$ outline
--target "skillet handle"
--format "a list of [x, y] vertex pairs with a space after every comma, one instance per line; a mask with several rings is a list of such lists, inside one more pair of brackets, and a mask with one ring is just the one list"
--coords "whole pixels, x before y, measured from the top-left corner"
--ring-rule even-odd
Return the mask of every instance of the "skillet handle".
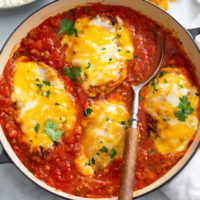
[[0, 155], [0, 164], [11, 163], [13, 162], [11, 160], [3, 148], [2, 146], [2, 151]]
[[190, 34], [194, 40], [199, 33], [200, 35], [200, 27], [196, 27], [198, 28], [188, 29], [187, 29]]

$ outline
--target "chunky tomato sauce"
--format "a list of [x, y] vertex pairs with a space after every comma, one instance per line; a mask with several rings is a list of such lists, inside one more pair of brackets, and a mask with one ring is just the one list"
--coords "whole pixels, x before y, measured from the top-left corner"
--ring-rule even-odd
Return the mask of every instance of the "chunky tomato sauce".
[[[65, 16], [68, 19], [74, 20], [84, 16], [107, 15], [111, 17], [117, 15], [125, 22], [126, 26], [131, 26], [135, 33], [133, 40], [135, 51], [135, 59], [128, 63], [128, 73], [127, 80], [104, 98], [106, 98], [111, 95], [125, 102], [129, 111], [131, 111], [133, 93], [129, 84], [135, 81], [142, 81], [151, 74], [153, 70], [152, 65], [158, 54], [158, 49], [155, 34], [160, 34], [164, 42], [165, 53], [164, 57], [163, 66], [175, 66], [185, 68], [186, 74], [195, 85], [195, 78], [191, 71], [193, 67], [191, 63], [187, 58], [182, 49], [180, 41], [172, 36], [171, 32], [158, 25], [150, 19], [126, 7], [112, 6], [98, 4], [94, 4], [88, 7], [77, 7], [72, 14], [68, 12], [51, 17], [46, 20], [39, 26], [30, 31], [28, 35], [22, 40], [19, 48], [9, 60], [0, 79], [0, 123], [15, 153], [26, 167], [38, 178], [44, 181], [49, 185], [65, 192], [79, 196], [88, 197], [110, 197], [118, 195], [121, 170], [121, 160], [114, 160], [108, 167], [92, 176], [84, 176], [80, 174], [75, 165], [74, 160], [77, 154], [80, 150], [81, 139], [83, 134], [80, 128], [80, 124], [88, 97], [77, 83], [74, 82], [63, 75], [63, 68], [69, 63], [65, 63], [65, 52], [66, 46], [61, 47], [62, 34], [58, 36], [59, 28], [61, 21]], [[15, 61], [21, 56], [27, 56], [30, 61], [36, 62], [41, 61], [57, 70], [57, 71], [65, 82], [66, 89], [75, 97], [78, 114], [78, 118], [76, 127], [74, 131], [70, 136], [65, 138], [52, 149], [47, 151], [30, 153], [29, 147], [23, 140], [23, 133], [20, 128], [20, 122], [16, 120], [15, 113], [15, 103], [11, 101], [11, 96], [13, 89], [13, 78], [15, 71]], [[185, 151], [174, 154], [163, 155], [158, 152], [154, 146], [152, 141], [149, 137], [149, 131], [147, 126], [148, 120], [143, 108], [144, 104], [144, 100], [140, 100], [139, 122], [140, 133], [134, 191], [141, 189], [157, 180], [169, 171], [185, 153]], [[140, 96], [145, 97], [145, 88], [141, 91]]]

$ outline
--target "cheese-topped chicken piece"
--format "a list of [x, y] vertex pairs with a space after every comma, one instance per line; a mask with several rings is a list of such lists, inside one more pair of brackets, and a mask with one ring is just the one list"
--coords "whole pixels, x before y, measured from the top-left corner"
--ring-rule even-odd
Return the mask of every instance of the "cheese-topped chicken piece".
[[184, 69], [176, 68], [164, 68], [158, 75], [156, 79], [151, 82], [147, 87], [146, 91], [145, 104], [145, 111], [152, 117], [155, 122], [155, 130], [150, 132], [150, 136], [152, 139], [159, 152], [164, 154], [180, 152], [186, 148], [188, 143], [192, 138], [197, 130], [198, 124], [198, 115], [197, 111], [199, 102], [198, 92], [196, 87], [193, 85], [191, 83], [181, 70]]
[[66, 58], [68, 62], [72, 63], [73, 66], [81, 68], [81, 77], [83, 80], [81, 84], [84, 90], [92, 97], [99, 95], [103, 96], [111, 91], [121, 83], [126, 77], [127, 72], [126, 67], [127, 63], [133, 58], [134, 49], [132, 41], [132, 36], [133, 32], [130, 28], [126, 28], [122, 20], [118, 17], [116, 17], [116, 23], [113, 25], [110, 19], [105, 17], [97, 16], [92, 18], [90, 17], [84, 17], [76, 20], [75, 24], [75, 28], [77, 31], [77, 35], [74, 34], [70, 36], [66, 35], [62, 41], [63, 45], [67, 43], [68, 47], [66, 51]]
[[92, 175], [99, 170], [107, 166], [111, 163], [113, 159], [117, 159], [122, 158], [124, 141], [125, 127], [128, 126], [128, 120], [130, 116], [126, 108], [122, 102], [118, 102], [113, 99], [107, 100], [98, 100], [90, 104], [93, 104], [86, 110], [86, 114], [89, 109], [91, 114], [87, 114], [84, 118], [82, 122], [84, 133], [84, 137], [82, 143], [81, 150], [80, 154], [75, 161], [80, 172], [85, 175]]
[[54, 141], [58, 142], [61, 140], [61, 136], [64, 134], [68, 135], [75, 125], [76, 119], [76, 114], [75, 103], [73, 98], [66, 90], [63, 82], [58, 76], [56, 72], [51, 68], [43, 63], [25, 62], [19, 60], [16, 64], [16, 71], [14, 77], [14, 90], [12, 95], [12, 99], [16, 104], [16, 113], [17, 117], [21, 124], [22, 131], [24, 132], [24, 139], [30, 146], [31, 151], [35, 149], [35, 150], [39, 150], [40, 147], [46, 148], [50, 148], [53, 144]]

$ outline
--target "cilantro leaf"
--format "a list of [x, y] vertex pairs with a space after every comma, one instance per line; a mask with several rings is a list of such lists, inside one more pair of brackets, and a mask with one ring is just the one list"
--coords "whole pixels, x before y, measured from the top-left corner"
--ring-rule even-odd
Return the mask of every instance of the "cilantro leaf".
[[59, 30], [58, 35], [63, 34], [63, 33], [68, 35], [72, 35], [74, 33], [76, 35], [77, 35], [77, 31], [75, 31], [74, 24], [75, 26], [75, 21], [69, 20], [65, 18], [63, 19], [62, 20], [60, 26], [60, 32]]
[[124, 120], [122, 121], [121, 122], [122, 125], [126, 125], [126, 121]]
[[37, 134], [38, 133], [40, 126], [38, 123], [34, 128], [34, 130]]
[[111, 158], [114, 158], [117, 154], [116, 148], [115, 150], [114, 148], [111, 150], [112, 152], [110, 155]]
[[121, 34], [117, 34], [117, 38], [120, 38], [121, 36]]
[[103, 146], [100, 150], [100, 152], [106, 152], [104, 153], [108, 152], [108, 148], [105, 146]]
[[87, 116], [91, 114], [92, 113], [92, 109], [90, 108], [88, 108], [84, 110], [84, 116]]
[[39, 88], [40, 92], [41, 90], [43, 86], [43, 85], [38, 83], [38, 84], [35, 85]]
[[74, 31], [75, 37], [78, 37], [78, 33], [77, 29], [74, 28]]
[[45, 132], [52, 140], [53, 141], [55, 142], [59, 140], [59, 139], [62, 135], [62, 131], [57, 129], [58, 127], [58, 126], [57, 122], [51, 121], [53, 120], [48, 119], [48, 121], [47, 119], [44, 125], [44, 130]]
[[[81, 76], [81, 68], [79, 67], [72, 67], [71, 72], [69, 68], [70, 67], [65, 67], [64, 70], [64, 72], [63, 72], [65, 76], [67, 76], [72, 80], [76, 82], [79, 81], [79, 82], [83, 80], [80, 78]], [[77, 79], [78, 78], [80, 79]]]
[[94, 166], [95, 164], [95, 159], [92, 157], [91, 161]]
[[50, 90], [47, 90], [46, 93], [46, 97], [49, 97], [50, 93]]
[[186, 96], [183, 96], [179, 98], [180, 102], [178, 106], [176, 107], [180, 109], [175, 111], [174, 110], [174, 114], [178, 119], [180, 121], [185, 121], [189, 114], [191, 114], [195, 111], [194, 110], [191, 106], [189, 101], [188, 100]]
[[153, 94], [156, 90], [157, 92], [157, 86], [158, 82], [154, 80], [153, 80], [151, 84], [151, 85], [153, 88]]
[[70, 9], [69, 12], [70, 15], [75, 15], [76, 8], [72, 8], [74, 9]]
[[45, 86], [50, 86], [52, 84], [48, 81], [43, 80], [43, 84], [47, 85]]
[[70, 71], [69, 67], [65, 67], [63, 72], [65, 76], [69, 76], [70, 72]]
[[88, 61], [88, 66], [87, 64], [86, 69], [89, 69], [91, 65]]
[[164, 70], [160, 73], [159, 78], [163, 77], [167, 72], [168, 74], [168, 72]]
[[139, 100], [143, 100], [144, 98], [145, 97], [139, 96]]
[[154, 154], [155, 153], [154, 149], [151, 148], [150, 151], [151, 154]]

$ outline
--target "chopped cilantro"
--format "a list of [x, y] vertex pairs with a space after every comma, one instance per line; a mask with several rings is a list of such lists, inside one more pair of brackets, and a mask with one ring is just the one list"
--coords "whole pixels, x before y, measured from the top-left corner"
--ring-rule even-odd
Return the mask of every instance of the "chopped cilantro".
[[168, 72], [164, 70], [160, 73], [159, 78], [163, 77], [167, 72], [168, 74]]
[[160, 25], [157, 24], [156, 27], [158, 29], [160, 29]]
[[129, 49], [128, 51], [127, 49], [126, 53], [130, 53]]
[[106, 48], [104, 47], [100, 50], [106, 50]]
[[38, 83], [38, 84], [35, 85], [39, 88], [40, 92], [41, 90], [43, 86], [43, 85]]
[[179, 98], [180, 102], [178, 106], [176, 106], [180, 109], [175, 111], [174, 112], [175, 116], [177, 117], [179, 121], [185, 121], [189, 114], [190, 114], [194, 112], [194, 110], [191, 106], [189, 101], [188, 100], [186, 96], [183, 96]]
[[98, 153], [97, 151], [96, 155], [100, 155], [99, 151]]
[[142, 100], [145, 98], [141, 96], [140, 95], [139, 99]]
[[70, 9], [69, 12], [70, 15], [75, 15], [76, 8], [72, 9]]
[[46, 97], [49, 97], [50, 93], [50, 90], [47, 90], [46, 93]]
[[134, 58], [138, 58], [138, 55], [134, 55]]
[[84, 116], [87, 116], [91, 114], [92, 113], [92, 109], [90, 108], [88, 108], [84, 110]]
[[100, 152], [104, 152], [107, 153], [108, 152], [108, 148], [105, 146], [103, 146], [100, 150]]
[[40, 81], [37, 77], [36, 80], [38, 83]]
[[120, 52], [121, 50], [122, 49], [118, 49], [116, 50]]
[[155, 153], [154, 149], [150, 149], [150, 153], [153, 154]]
[[84, 164], [86, 165], [90, 165], [91, 164], [89, 159], [88, 163]]
[[106, 120], [107, 121], [111, 120], [107, 117]]
[[38, 133], [40, 126], [38, 123], [34, 128], [34, 130], [37, 134]]
[[54, 146], [58, 146], [59, 143], [55, 141], [54, 142]]
[[92, 157], [91, 161], [94, 166], [95, 164], [95, 159]]
[[43, 84], [47, 86], [50, 86], [52, 84], [48, 81], [44, 81], [43, 79]]
[[79, 81], [80, 83], [82, 79], [78, 79], [76, 78], [80, 78], [81, 74], [81, 68], [79, 67], [72, 67], [72, 70], [70, 71], [69, 67], [65, 67], [64, 70], [64, 72], [63, 72], [65, 76], [67, 76], [72, 80], [76, 82]]
[[56, 102], [55, 105], [60, 105], [60, 104]]
[[196, 96], [199, 96], [199, 93], [195, 93]]
[[33, 173], [33, 169], [29, 169], [30, 172]]
[[117, 34], [117, 38], [120, 38], [121, 36], [121, 34]]
[[53, 120], [48, 119], [48, 121], [47, 119], [44, 125], [44, 130], [47, 135], [53, 140], [51, 141], [58, 141], [59, 139], [62, 135], [62, 131], [57, 129], [58, 127], [58, 126], [57, 122], [51, 121]]
[[168, 80], [164, 79], [164, 83], [167, 83], [167, 81]]
[[121, 122], [122, 125], [126, 125], [126, 121], [124, 120], [122, 121]]
[[182, 42], [179, 38], [178, 40], [180, 44], [181, 46], [182, 44]]
[[131, 60], [132, 59], [127, 59], [127, 62], [130, 62]]
[[176, 57], [176, 54], [174, 52], [171, 56], [172, 58]]
[[181, 85], [178, 86], [181, 88], [183, 88], [183, 86]]
[[157, 81], [153, 80], [151, 84], [151, 85], [153, 88], [153, 92], [157, 91], [157, 87], [156, 87], [158, 83]]
[[63, 72], [65, 76], [69, 76], [70, 72], [70, 71], [69, 67], [65, 67]]
[[88, 61], [88, 66], [87, 64], [86, 69], [89, 69], [91, 65]]
[[115, 150], [114, 148], [111, 150], [112, 152], [110, 155], [111, 158], [114, 158], [117, 154], [116, 148]]
[[64, 34], [63, 33], [68, 35], [72, 35], [74, 33], [76, 36], [75, 29], [76, 31], [75, 27], [74, 29], [75, 21], [69, 20], [65, 18], [63, 19], [62, 20], [60, 26], [60, 32], [59, 30], [58, 35], [60, 34]]
[[112, 58], [109, 58], [109, 61], [112, 61]]
[[78, 37], [78, 33], [77, 29], [74, 28], [74, 31], [75, 37]]
[[167, 121], [167, 119], [165, 118], [163, 118], [163, 121]]

